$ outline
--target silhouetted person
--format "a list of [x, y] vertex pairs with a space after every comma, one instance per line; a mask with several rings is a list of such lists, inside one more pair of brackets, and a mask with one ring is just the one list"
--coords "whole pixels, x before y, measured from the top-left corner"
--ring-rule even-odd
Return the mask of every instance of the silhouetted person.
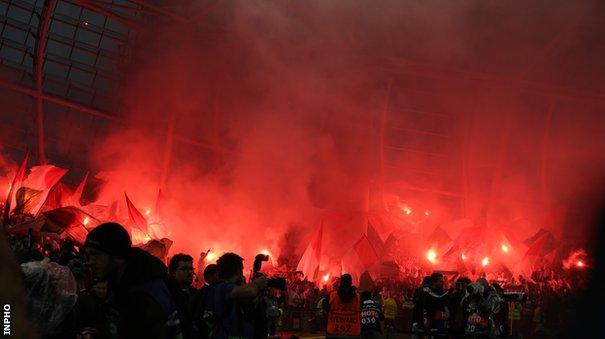
[[98, 279], [108, 279], [108, 302], [113, 311], [109, 321], [110, 335], [122, 338], [172, 338], [180, 336], [182, 332], [175, 303], [166, 284], [167, 273], [165, 265], [158, 259], [138, 248], [131, 246], [131, 242], [128, 232], [118, 223], [104, 223], [93, 229], [87, 236], [84, 246], [89, 263]]
[[429, 322], [429, 327], [432, 332], [443, 333], [448, 328], [449, 322], [449, 311], [447, 306], [449, 294], [444, 287], [445, 282], [442, 274], [436, 272], [431, 275], [429, 289], [424, 291], [423, 302], [424, 311], [426, 311]]
[[232, 253], [226, 253], [217, 260], [217, 266], [220, 282], [213, 287], [211, 291], [212, 297], [212, 308], [215, 319], [216, 326], [212, 333], [211, 338], [220, 339], [235, 338], [253, 338], [255, 335], [255, 330], [252, 322], [254, 317], [251, 313], [254, 308], [254, 299], [262, 293], [267, 288], [267, 278], [261, 275], [254, 279], [251, 283], [245, 284], [245, 279], [243, 275], [243, 258], [236, 254]]
[[327, 316], [327, 321], [326, 338], [356, 338], [360, 337], [361, 331], [361, 306], [360, 297], [352, 283], [352, 277], [348, 274], [344, 274], [341, 278], [337, 291], [331, 292], [324, 303], [325, 313]]
[[211, 295], [211, 291], [215, 285], [219, 283], [217, 264], [211, 264], [206, 266], [203, 273], [204, 280], [204, 284], [194, 295], [190, 303], [190, 312], [192, 316], [194, 337], [197, 338], [208, 338], [215, 327], [215, 320]]
[[412, 313], [412, 332], [421, 332], [427, 329], [428, 325], [425, 321], [424, 296], [430, 289], [431, 276], [424, 276], [422, 283], [414, 292], [413, 297], [413, 301], [414, 307]]
[[192, 323], [192, 319], [189, 308], [189, 304], [196, 290], [196, 289], [192, 287], [193, 277], [193, 258], [189, 255], [180, 253], [173, 256], [169, 263], [169, 272], [168, 285], [175, 300], [183, 332], [183, 336], [185, 339], [192, 338], [192, 334], [193, 328]]
[[361, 295], [362, 306], [361, 311], [361, 328], [362, 338], [367, 339], [378, 339], [383, 337], [383, 329], [382, 323], [384, 320], [384, 316], [380, 304], [373, 300], [371, 291], [363, 291]]

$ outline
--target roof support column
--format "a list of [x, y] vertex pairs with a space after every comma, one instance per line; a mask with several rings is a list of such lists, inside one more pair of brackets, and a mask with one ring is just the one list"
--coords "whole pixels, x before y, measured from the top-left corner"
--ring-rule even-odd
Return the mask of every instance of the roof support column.
[[45, 149], [44, 107], [43, 89], [44, 67], [44, 58], [48, 33], [52, 16], [58, 0], [47, 0], [44, 4], [39, 26], [38, 27], [34, 61], [34, 70], [36, 110], [36, 116], [37, 146], [38, 162], [41, 164], [47, 164], [47, 159]]

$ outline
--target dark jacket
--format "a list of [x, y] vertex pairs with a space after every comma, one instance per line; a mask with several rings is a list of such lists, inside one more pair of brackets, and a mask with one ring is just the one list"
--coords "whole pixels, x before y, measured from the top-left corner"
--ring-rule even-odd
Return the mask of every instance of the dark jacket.
[[193, 329], [193, 333], [196, 338], [201, 338], [203, 339], [208, 338], [214, 328], [215, 322], [213, 311], [212, 289], [220, 282], [215, 283], [210, 285], [205, 285], [194, 294], [189, 305], [189, 311], [192, 318]]
[[189, 305], [193, 297], [196, 292], [196, 289], [190, 286], [185, 289], [181, 288], [173, 277], [169, 275], [167, 282], [169, 289], [175, 301], [181, 324], [184, 339], [193, 338], [193, 328], [192, 319], [189, 307]]
[[112, 322], [119, 338], [171, 338], [177, 336], [181, 331], [175, 303], [169, 291], [165, 281], [167, 277], [166, 267], [161, 261], [150, 254], [138, 248], [132, 248], [127, 260], [126, 268], [122, 277], [118, 280], [109, 279], [109, 303], [115, 311], [112, 315]]

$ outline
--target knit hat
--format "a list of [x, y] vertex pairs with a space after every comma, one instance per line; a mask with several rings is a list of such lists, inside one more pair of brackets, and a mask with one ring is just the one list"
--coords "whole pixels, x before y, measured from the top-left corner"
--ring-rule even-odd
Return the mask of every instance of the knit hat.
[[132, 245], [129, 234], [123, 226], [117, 223], [110, 222], [101, 224], [88, 233], [84, 246], [87, 247], [95, 248], [113, 256], [123, 258], [127, 256]]

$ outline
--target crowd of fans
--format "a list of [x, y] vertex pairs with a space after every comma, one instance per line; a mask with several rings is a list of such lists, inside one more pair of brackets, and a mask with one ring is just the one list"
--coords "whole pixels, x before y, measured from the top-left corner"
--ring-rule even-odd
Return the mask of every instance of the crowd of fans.
[[213, 264], [205, 266], [198, 279], [194, 279], [193, 257], [186, 254], [175, 254], [167, 264], [142, 249], [133, 246], [128, 232], [119, 224], [105, 223], [92, 230], [81, 247], [68, 239], [52, 239], [29, 236], [9, 236], [9, 245], [20, 267], [28, 301], [28, 311], [32, 325], [46, 338], [265, 338], [288, 332], [322, 332], [333, 338], [347, 336], [373, 338], [391, 337], [397, 332], [411, 332], [416, 335], [477, 336], [503, 337], [519, 333], [525, 334], [540, 333], [547, 335], [564, 325], [567, 313], [574, 310], [569, 306], [578, 291], [582, 291], [583, 275], [576, 271], [556, 271], [550, 268], [537, 269], [530, 277], [494, 275], [469, 278], [449, 272], [435, 272], [427, 276], [418, 268], [405, 268], [401, 277], [376, 280], [361, 276], [360, 286], [355, 288], [352, 277], [346, 274], [319, 286], [295, 273], [287, 276], [284, 282], [257, 272], [246, 279], [242, 257], [233, 253], [225, 253]]

